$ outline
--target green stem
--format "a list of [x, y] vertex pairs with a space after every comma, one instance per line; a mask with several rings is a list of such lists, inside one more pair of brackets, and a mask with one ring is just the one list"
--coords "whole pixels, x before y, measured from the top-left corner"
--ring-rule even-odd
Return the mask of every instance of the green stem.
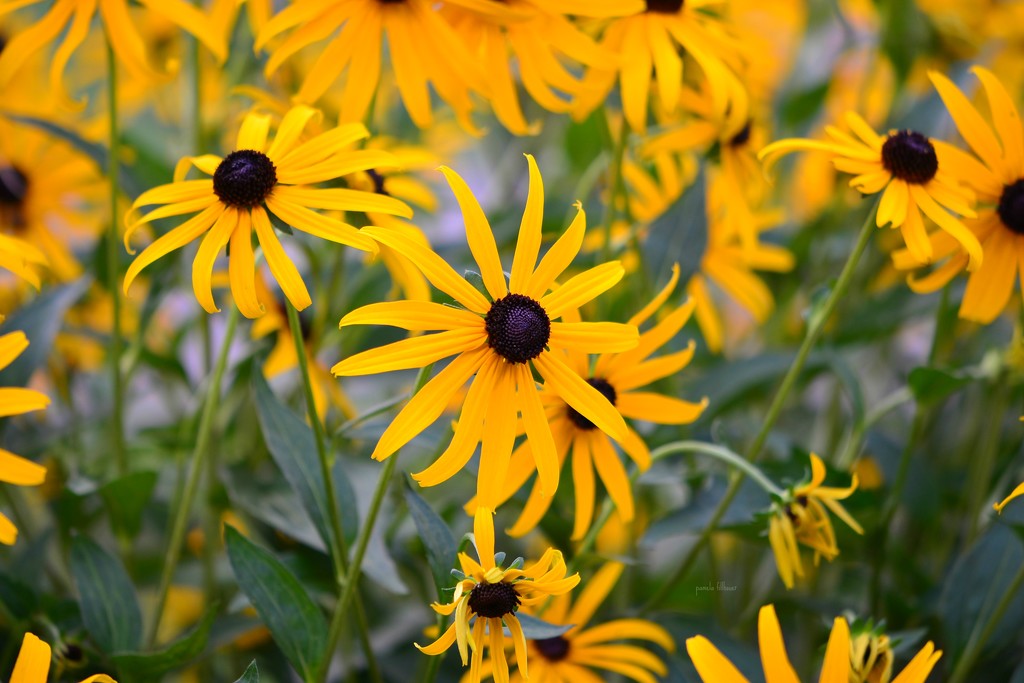
[[[756, 462], [760, 456], [764, 445], [781, 412], [783, 405], [797, 382], [808, 357], [821, 335], [827, 322], [852, 282], [853, 275], [875, 229], [875, 220], [878, 204], [877, 199], [861, 228], [855, 245], [847, 259], [833, 289], [819, 311], [812, 313], [804, 339], [792, 364], [783, 379], [774, 397], [761, 427], [746, 455], [747, 462]], [[744, 479], [743, 471], [735, 471], [730, 478], [730, 482], [722, 500], [714, 511], [708, 523], [682, 560], [678, 568], [641, 609], [642, 613], [662, 604], [675, 585], [685, 577], [694, 563], [698, 554], [708, 542], [737, 494]]]
[[113, 456], [118, 476], [124, 476], [128, 470], [124, 439], [124, 392], [120, 363], [122, 352], [122, 312], [121, 307], [119, 253], [120, 233], [118, 216], [120, 139], [117, 94], [117, 63], [109, 36], [106, 41], [108, 74], [108, 104], [109, 126], [108, 177], [110, 193], [109, 201], [110, 220], [106, 243], [107, 286], [112, 300], [112, 325], [108, 358], [113, 394], [113, 402], [111, 434]]
[[980, 620], [976, 623], [963, 654], [957, 663], [950, 678], [948, 683], [961, 683], [966, 680], [967, 676], [985, 644], [989, 639], [1017, 595], [1019, 590], [1024, 584], [1024, 566], [1021, 566], [997, 605], [982, 627]]
[[[370, 538], [375, 527], [384, 498], [396, 467], [399, 453], [395, 452], [387, 459], [375, 489], [367, 516], [359, 535], [355, 549], [329, 626], [326, 655], [323, 659], [322, 671], [319, 680], [326, 682], [331, 657], [337, 646], [345, 616], [351, 603], [357, 594], [358, 583], [361, 575], [361, 569]], [[410, 396], [415, 396], [429, 378], [433, 364], [420, 370]]]
[[611, 128], [603, 114], [598, 114], [605, 118], [608, 139], [613, 148], [612, 152], [611, 165], [609, 169], [609, 196], [603, 221], [604, 241], [602, 252], [602, 260], [607, 261], [612, 257], [613, 229], [618, 209], [617, 202], [620, 196], [626, 198], [623, 167], [629, 132], [628, 122], [623, 118], [618, 138], [613, 135]]
[[[227, 323], [217, 360], [207, 391], [198, 430], [196, 444], [187, 479], [173, 519], [171, 535], [167, 546], [158, 593], [158, 597], [148, 636], [149, 647], [154, 645], [175, 569], [180, 556], [190, 511], [209, 455], [215, 419], [230, 348], [237, 326], [239, 314], [237, 307], [232, 304], [228, 314]], [[207, 539], [208, 544], [215, 539]]]

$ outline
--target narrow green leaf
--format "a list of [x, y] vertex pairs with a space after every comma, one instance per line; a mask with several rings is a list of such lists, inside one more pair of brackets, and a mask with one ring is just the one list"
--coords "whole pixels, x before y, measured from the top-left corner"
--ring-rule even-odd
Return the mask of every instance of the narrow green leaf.
[[961, 373], [955, 373], [931, 367], [919, 367], [912, 370], [908, 378], [908, 384], [918, 403], [924, 406], [934, 405], [955, 392], [970, 382], [972, 378]]
[[225, 539], [229, 560], [240, 587], [250, 600], [259, 615], [270, 631], [275, 642], [303, 679], [308, 681], [317, 672], [326, 648], [327, 623], [323, 615], [294, 575], [270, 552], [252, 543], [228, 524], [225, 528]]
[[214, 605], [208, 609], [199, 623], [180, 639], [159, 650], [152, 652], [121, 652], [113, 654], [113, 659], [122, 675], [127, 674], [137, 680], [156, 680], [165, 673], [184, 667], [200, 656], [206, 647], [218, 607]]
[[529, 640], [542, 640], [557, 637], [563, 635], [573, 628], [574, 624], [562, 625], [551, 624], [538, 618], [525, 614], [517, 614], [516, 616], [522, 627], [525, 637]]
[[[258, 418], [263, 435], [272, 457], [299, 498], [327, 546], [331, 547], [330, 515], [313, 433], [307, 423], [278, 400], [267, 383], [261, 372], [253, 372], [252, 382]], [[344, 533], [347, 539], [353, 539], [358, 531], [358, 517], [353, 489], [340, 464], [336, 462], [332, 471]]]
[[237, 679], [235, 683], [259, 683], [260, 679], [258, 668], [255, 660], [253, 660], [246, 669], [241, 678]]
[[150, 499], [157, 481], [157, 473], [152, 471], [138, 471], [108, 482], [100, 490], [108, 511], [112, 526], [116, 532], [122, 532], [131, 538], [137, 535], [140, 529], [143, 510]]
[[426, 548], [427, 556], [433, 575], [439, 598], [443, 598], [443, 590], [450, 585], [451, 577], [450, 572], [456, 557], [456, 541], [449, 527], [439, 515], [411, 487], [406, 480], [404, 492], [405, 499], [421, 540]]
[[83, 623], [92, 638], [105, 653], [137, 650], [142, 631], [142, 619], [134, 587], [120, 560], [109, 554], [93, 541], [83, 536], [75, 536], [71, 542], [71, 571], [78, 589]]
[[37, 297], [11, 314], [0, 328], [0, 335], [19, 330], [25, 333], [30, 343], [28, 348], [6, 368], [0, 374], [0, 386], [25, 386], [36, 369], [42, 366], [48, 355], [67, 311], [86, 291], [89, 285], [89, 279], [84, 277], [71, 283], [48, 289]]

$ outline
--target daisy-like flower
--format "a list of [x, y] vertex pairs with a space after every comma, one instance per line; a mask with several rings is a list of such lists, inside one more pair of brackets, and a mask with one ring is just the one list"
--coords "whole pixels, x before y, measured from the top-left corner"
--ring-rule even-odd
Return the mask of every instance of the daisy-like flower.
[[499, 683], [509, 683], [509, 672], [504, 647], [503, 626], [508, 628], [512, 638], [519, 672], [523, 679], [528, 679], [527, 641], [516, 613], [521, 605], [534, 605], [572, 590], [581, 581], [578, 574], [566, 576], [566, 567], [560, 551], [549, 548], [537, 562], [521, 570], [521, 560], [504, 569], [496, 564], [493, 513], [490, 509], [479, 507], [474, 518], [474, 541], [480, 561], [476, 562], [465, 553], [459, 553], [458, 557], [463, 577], [455, 587], [452, 602], [447, 605], [433, 604], [432, 608], [441, 615], [454, 615], [454, 621], [436, 641], [426, 646], [415, 645], [423, 653], [434, 656], [441, 655], [456, 642], [464, 667], [472, 658], [469, 680], [473, 683], [480, 682], [485, 641], [489, 643], [494, 678]]
[[487, 294], [481, 292], [432, 251], [398, 230], [370, 226], [362, 231], [412, 261], [433, 285], [455, 300], [462, 308], [421, 301], [383, 302], [362, 307], [344, 316], [339, 325], [381, 324], [413, 331], [441, 331], [436, 334], [418, 336], [359, 353], [338, 363], [331, 371], [338, 376], [366, 375], [422, 367], [453, 355], [457, 357], [416, 394], [383, 433], [373, 453], [374, 459], [385, 460], [441, 416], [453, 396], [475, 374], [460, 415], [452, 443], [432, 465], [413, 477], [423, 486], [433, 486], [454, 476], [466, 465], [482, 438], [477, 494], [480, 505], [494, 509], [502, 491], [514, 445], [518, 415], [521, 411], [544, 494], [551, 497], [558, 487], [559, 473], [557, 449], [532, 373], [535, 368], [549, 388], [584, 417], [615, 438], [624, 439], [628, 431], [621, 416], [601, 392], [589, 384], [563, 360], [563, 349], [582, 353], [623, 351], [636, 346], [638, 334], [634, 325], [570, 322], [558, 320], [616, 284], [624, 274], [619, 261], [602, 264], [570, 278], [549, 294], [552, 285], [577, 255], [585, 234], [586, 216], [578, 203], [576, 218], [538, 264], [544, 206], [543, 181], [533, 156], [527, 155], [530, 179], [529, 192], [508, 282], [504, 275], [494, 237], [484, 212], [464, 180], [450, 168], [441, 168], [460, 204], [469, 245]]
[[[36, 486], [45, 482], [46, 468], [0, 448], [0, 482], [21, 486]], [[0, 417], [18, 415], [43, 409], [49, 404], [49, 398], [40, 392], [28, 388], [6, 387], [0, 389]], [[9, 333], [0, 337], [0, 370], [4, 369], [23, 352], [29, 343], [24, 333], [18, 331]], [[11, 545], [17, 540], [17, 529], [7, 517], [0, 512], [0, 543]]]
[[827, 141], [804, 139], [786, 139], [773, 142], [759, 152], [766, 174], [781, 156], [797, 151], [816, 151], [828, 154], [837, 170], [854, 175], [849, 184], [866, 196], [883, 192], [876, 215], [876, 226], [881, 227], [890, 224], [893, 229], [899, 228], [910, 253], [917, 262], [923, 264], [932, 262], [936, 256], [922, 217], [922, 213], [964, 248], [969, 258], [968, 268], [973, 271], [982, 265], [982, 248], [977, 238], [954, 214], [970, 218], [976, 215], [970, 205], [974, 194], [961, 185], [953, 171], [960, 159], [950, 154], [951, 148], [912, 130], [893, 130], [884, 136], [878, 135], [860, 115], [850, 110], [845, 117], [852, 134], [845, 132], [834, 126], [826, 126]]
[[[573, 350], [564, 357], [574, 373], [608, 399], [623, 417], [661, 424], [690, 424], [699, 417], [707, 405], [707, 398], [697, 403], [639, 389], [653, 382], [682, 371], [694, 356], [695, 344], [691, 341], [685, 349], [652, 359], [651, 355], [674, 337], [689, 319], [694, 307], [691, 301], [676, 308], [640, 336], [639, 344], [629, 351], [600, 355], [592, 366], [589, 354]], [[560, 468], [570, 454], [575, 496], [575, 520], [572, 539], [581, 539], [590, 528], [595, 505], [595, 470], [625, 523], [634, 518], [634, 502], [629, 477], [613, 444], [613, 438], [642, 472], [650, 467], [650, 453], [642, 438], [628, 426], [623, 438], [610, 437], [577, 411], [557, 393], [545, 385], [541, 392], [541, 399], [554, 439]], [[537, 526], [553, 502], [538, 477], [519, 519], [509, 531], [512, 536], [523, 536]], [[530, 440], [526, 440], [514, 451], [500, 501], [504, 502], [518, 491], [533, 472], [534, 457]], [[666, 302], [678, 282], [679, 270], [677, 265], [670, 281], [652, 301], [629, 320], [629, 325], [642, 326]], [[466, 507], [471, 511], [476, 501], [471, 501]], [[572, 319], [579, 318], [574, 310]]]
[[711, 91], [717, 119], [727, 121], [726, 130], [734, 133], [742, 128], [748, 117], [748, 94], [737, 73], [742, 71], [746, 51], [743, 43], [731, 35], [727, 23], [709, 12], [709, 8], [722, 3], [718, 0], [646, 0], [646, 10], [639, 14], [613, 20], [604, 33], [601, 45], [621, 56], [620, 66], [615, 70], [594, 66], [588, 70], [573, 114], [582, 119], [603, 103], [618, 77], [624, 115], [631, 129], [640, 133], [646, 130], [652, 86], [656, 86], [658, 104], [665, 113], [673, 113], [679, 104], [684, 80], [681, 50], [698, 64]]
[[858, 479], [854, 474], [849, 488], [826, 487], [821, 485], [826, 475], [825, 465], [818, 456], [812, 453], [810, 457], [811, 465], [811, 480], [788, 491], [783, 501], [773, 504], [773, 513], [769, 525], [769, 541], [774, 553], [779, 575], [788, 589], [794, 586], [794, 575], [802, 578], [804, 574], [799, 548], [800, 543], [814, 550], [814, 561], [816, 566], [822, 556], [831, 562], [839, 553], [832, 523], [828, 513], [832, 512], [858, 534], [863, 534], [863, 530], [838, 501], [848, 498], [858, 487]]
[[[65, 99], [65, 105], [74, 105], [66, 96], [63, 81], [63, 73], [72, 55], [87, 37], [94, 17], [98, 13], [102, 20], [106, 35], [118, 59], [133, 77], [151, 79], [159, 76], [149, 65], [146, 53], [146, 45], [131, 19], [127, 0], [57, 0], [42, 18], [13, 37], [0, 55], [0, 86], [5, 86], [29, 57], [59, 37], [64, 36], [50, 64], [49, 77], [52, 95]], [[202, 11], [186, 0], [138, 0], [145, 8], [169, 20], [202, 42], [222, 62], [226, 59], [228, 47], [226, 38]], [[0, 0], [0, 17], [18, 9], [45, 4], [43, 0]]]
[[[52, 656], [50, 645], [31, 633], [26, 632], [10, 679], [10, 683], [47, 683]], [[96, 674], [84, 679], [79, 683], [117, 683], [114, 679], [105, 674]]]
[[[991, 72], [981, 67], [974, 67], [972, 71], [980, 79], [985, 90], [994, 125], [990, 126], [977, 110], [947, 77], [933, 71], [929, 75], [963, 137], [977, 157], [950, 146], [947, 152], [962, 181], [976, 191], [979, 202], [984, 205], [975, 219], [965, 221], [966, 226], [980, 242], [985, 254], [983, 266], [970, 272], [959, 312], [960, 317], [986, 324], [992, 322], [1008, 305], [1020, 272], [1024, 269], [1024, 131], [1018, 111], [1007, 91]], [[931, 292], [941, 288], [969, 265], [967, 256], [957, 242], [940, 233], [931, 235], [931, 247], [939, 266], [923, 277], [910, 276], [907, 283], [916, 292]], [[912, 254], [907, 251], [893, 253], [894, 263], [898, 269], [916, 268]]]
[[[778, 619], [773, 605], [767, 605], [760, 608], [758, 622], [758, 636], [762, 665], [766, 683], [792, 683], [800, 681], [787, 655]], [[706, 638], [699, 635], [686, 640], [686, 649], [702, 680], [706, 683], [748, 683], [748, 679]], [[819, 683], [847, 683], [850, 671], [850, 636], [849, 627], [845, 619], [836, 617], [826, 648]]]
[[893, 679], [892, 675], [894, 657], [888, 636], [868, 632], [859, 634], [853, 637], [850, 644], [850, 655], [851, 667], [849, 683], [926, 683], [933, 668], [942, 655], [942, 651], [935, 649], [934, 644], [930, 641], [918, 652], [901, 672]]
[[612, 70], [618, 67], [616, 55], [600, 47], [568, 18], [568, 14], [597, 18], [621, 17], [644, 11], [644, 0], [592, 0], [584, 4], [574, 0], [503, 0], [515, 16], [510, 19], [494, 12], [492, 0], [474, 3], [461, 3], [457, 1], [444, 6], [443, 11], [459, 35], [465, 37], [471, 49], [475, 51], [488, 76], [490, 100], [496, 116], [505, 127], [516, 135], [534, 134], [539, 130], [537, 125], [528, 123], [522, 109], [510, 56], [514, 56], [523, 85], [530, 97], [546, 110], [558, 113], [570, 112], [571, 98], [581, 93], [582, 86], [578, 77], [564, 65], [565, 60], [588, 66]]
[[65, 142], [56, 140], [37, 129], [0, 118], [0, 267], [10, 271], [38, 288], [42, 271], [46, 269], [61, 281], [72, 279], [81, 272], [81, 267], [72, 252], [72, 247], [79, 243], [91, 243], [103, 228], [105, 187], [100, 173], [91, 160], [75, 151]]
[[[307, 46], [329, 39], [316, 62], [308, 72], [296, 96], [297, 101], [315, 103], [344, 72], [345, 78], [341, 106], [341, 121], [362, 121], [375, 97], [382, 70], [382, 52], [386, 44], [399, 91], [410, 117], [421, 128], [430, 128], [433, 120], [429, 84], [452, 108], [467, 130], [474, 130], [470, 117], [473, 107], [471, 92], [486, 92], [488, 77], [461, 37], [436, 10], [432, 0], [352, 0], [340, 3], [333, 0], [296, 0], [272, 17], [257, 35], [255, 46], [258, 50], [286, 32], [291, 32], [274, 46], [264, 70], [269, 78], [290, 57]], [[451, 4], [474, 7], [504, 17], [515, 15], [501, 3], [484, 0], [451, 0]]]
[[[648, 620], [629, 618], [610, 620], [588, 628], [588, 624], [617, 582], [624, 568], [621, 563], [608, 562], [590, 579], [574, 604], [567, 593], [553, 598], [541, 614], [545, 622], [558, 625], [573, 625], [565, 634], [542, 640], [527, 640], [527, 651], [531, 666], [531, 679], [553, 683], [571, 683], [600, 681], [594, 670], [608, 671], [641, 683], [646, 683], [667, 675], [667, 668], [661, 658], [652, 652], [651, 642], [670, 652], [675, 652], [675, 644], [670, 634], [661, 626]], [[527, 680], [520, 671], [511, 676], [511, 683], [522, 683]], [[492, 668], [488, 659], [481, 665], [485, 675]], [[642, 646], [617, 642], [624, 640], [644, 641]]]
[[[395, 158], [383, 151], [351, 150], [350, 145], [370, 135], [362, 124], [345, 124], [299, 142], [307, 123], [320, 114], [314, 109], [298, 105], [283, 116], [274, 139], [268, 143], [271, 116], [253, 111], [244, 118], [237, 137], [236, 150], [222, 158], [211, 154], [181, 159], [176, 168], [174, 182], [141, 193], [126, 216], [125, 246], [131, 251], [130, 238], [139, 227], [161, 218], [200, 212], [154, 241], [129, 265], [124, 282], [125, 294], [142, 269], [203, 235], [192, 269], [193, 290], [200, 304], [210, 314], [218, 311], [212, 292], [212, 267], [221, 250], [229, 244], [229, 277], [234, 301], [245, 317], [256, 318], [265, 311], [256, 293], [252, 235], [254, 230], [271, 272], [290, 302], [300, 311], [311, 304], [309, 293], [297, 269], [283, 249], [267, 211], [291, 227], [323, 239], [371, 252], [377, 250], [374, 241], [352, 226], [312, 210], [369, 211], [412, 217], [411, 208], [394, 197], [348, 188], [313, 188], [314, 184], [332, 180], [360, 170], [396, 164]], [[212, 178], [184, 180], [191, 165]], [[139, 217], [135, 211], [140, 207], [155, 204], [164, 205]]]

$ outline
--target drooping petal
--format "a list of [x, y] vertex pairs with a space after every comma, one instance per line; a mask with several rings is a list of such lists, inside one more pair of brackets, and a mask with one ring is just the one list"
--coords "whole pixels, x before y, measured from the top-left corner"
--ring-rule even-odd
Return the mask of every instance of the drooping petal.
[[576, 275], [561, 286], [541, 299], [540, 303], [552, 319], [558, 319], [567, 309], [578, 309], [619, 282], [625, 273], [623, 266], [619, 261], [613, 261], [595, 267]]
[[492, 298], [497, 299], [504, 297], [508, 291], [492, 229], [476, 198], [460, 175], [445, 165], [440, 168], [450, 186], [459, 204], [465, 225], [466, 237], [472, 254], [480, 269], [484, 284]]
[[687, 652], [704, 683], [750, 683], [729, 660], [707, 639], [702, 636], [696, 636], [686, 640]]

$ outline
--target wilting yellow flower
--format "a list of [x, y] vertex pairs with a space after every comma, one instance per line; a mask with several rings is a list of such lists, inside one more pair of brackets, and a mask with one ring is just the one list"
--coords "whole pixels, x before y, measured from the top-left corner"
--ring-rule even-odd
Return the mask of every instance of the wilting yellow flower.
[[492, 2], [462, 3], [457, 1], [443, 6], [442, 11], [455, 30], [475, 53], [487, 75], [489, 98], [497, 118], [507, 129], [517, 135], [535, 134], [539, 126], [527, 122], [522, 110], [510, 55], [515, 57], [520, 78], [527, 93], [541, 106], [551, 112], [565, 113], [571, 110], [571, 98], [577, 96], [583, 87], [578, 77], [563, 64], [567, 60], [594, 67], [615, 70], [618, 66], [617, 56], [601, 47], [577, 27], [567, 15], [603, 18], [624, 16], [644, 11], [644, 0], [591, 0], [583, 4], [575, 0], [503, 0], [514, 15], [510, 18], [494, 11]]
[[[9, 683], [47, 683], [51, 659], [51, 647], [32, 633], [26, 632]], [[96, 674], [85, 679], [79, 683], [117, 683], [114, 679], [104, 674]]]
[[[587, 625], [617, 582], [624, 568], [621, 563], [608, 562], [590, 580], [573, 605], [568, 593], [552, 598], [540, 616], [549, 624], [573, 626], [565, 634], [542, 640], [527, 640], [527, 651], [531, 664], [531, 680], [555, 683], [574, 683], [595, 680], [593, 669], [616, 673], [641, 683], [652, 681], [654, 676], [665, 677], [668, 669], [647, 643], [655, 643], [669, 652], [675, 652], [675, 644], [670, 634], [661, 626], [648, 620], [629, 618], [611, 620], [588, 629]], [[527, 680], [520, 671], [511, 676], [512, 683], [522, 683]], [[491, 673], [491, 662], [485, 659], [481, 667], [486, 677]], [[646, 641], [643, 646], [614, 642], [622, 640]]]
[[[34, 486], [42, 484], [46, 475], [46, 469], [40, 465], [33, 463], [6, 450], [0, 448], [0, 482], [23, 486]], [[18, 415], [43, 409], [50, 403], [49, 398], [40, 392], [31, 389], [15, 387], [0, 388], [0, 417]], [[24, 333], [17, 331], [0, 336], [0, 370], [4, 369], [23, 352], [29, 343]], [[14, 543], [17, 537], [17, 530], [13, 523], [0, 512], [0, 543], [10, 545]]]
[[[787, 655], [781, 631], [773, 605], [766, 605], [759, 610], [758, 635], [763, 670], [767, 683], [797, 683], [799, 679]], [[748, 679], [704, 636], [696, 636], [686, 640], [686, 649], [704, 683], [748, 683]], [[826, 648], [822, 670], [819, 679], [819, 683], [847, 683], [850, 672], [850, 629], [845, 619], [837, 617], [834, 621], [832, 630]]]
[[[651, 355], [674, 337], [689, 319], [694, 307], [691, 301], [673, 309], [663, 319], [641, 335], [637, 347], [624, 352], [602, 354], [592, 366], [589, 354], [573, 350], [565, 354], [565, 360], [574, 373], [604, 396], [623, 417], [660, 424], [690, 424], [699, 417], [707, 405], [707, 398], [697, 403], [638, 389], [683, 370], [694, 356], [695, 344], [691, 341], [685, 349], [651, 359]], [[642, 438], [628, 425], [623, 437], [609, 437], [592, 422], [578, 412], [546, 384], [541, 390], [541, 399], [554, 439], [560, 468], [570, 454], [575, 500], [575, 519], [572, 538], [577, 541], [586, 534], [592, 522], [595, 504], [595, 470], [623, 520], [628, 523], [634, 517], [634, 503], [630, 479], [612, 442], [613, 438], [642, 472], [650, 467], [650, 453]], [[508, 533], [520, 537], [535, 528], [546, 514], [553, 500], [538, 476], [518, 520]], [[516, 493], [534, 472], [531, 440], [526, 440], [514, 451], [498, 504], [502, 503]], [[629, 320], [628, 325], [642, 326], [668, 299], [678, 282], [679, 270], [677, 265], [670, 281], [653, 300]], [[466, 507], [471, 511], [476, 503], [472, 500]]]
[[458, 555], [463, 577], [455, 587], [452, 603], [447, 605], [433, 604], [432, 609], [445, 616], [455, 615], [454, 621], [433, 644], [416, 648], [428, 655], [440, 655], [456, 642], [464, 667], [469, 661], [469, 650], [473, 651], [470, 675], [471, 683], [479, 683], [486, 635], [489, 639], [494, 676], [497, 683], [509, 683], [509, 673], [504, 648], [503, 625], [509, 629], [514, 645], [519, 672], [524, 679], [528, 677], [527, 643], [516, 613], [520, 605], [535, 605], [553, 596], [566, 594], [580, 582], [579, 574], [566, 577], [566, 567], [560, 551], [549, 548], [539, 560], [528, 568], [520, 569], [521, 561], [514, 562], [507, 570], [495, 565], [493, 513], [489, 508], [479, 507], [474, 518], [474, 541], [480, 561], [476, 562], [463, 552]]
[[1024, 495], [1024, 483], [1022, 483], [1008, 496], [1001, 501], [993, 505], [993, 507], [997, 512], [1001, 513], [1004, 507], [1011, 501], [1016, 498]]
[[782, 502], [775, 504], [769, 526], [769, 540], [774, 553], [779, 574], [787, 588], [792, 588], [795, 575], [803, 578], [804, 574], [798, 543], [815, 550], [814, 559], [816, 566], [821, 556], [831, 562], [839, 553], [834, 531], [828, 512], [832, 512], [858, 534], [863, 534], [863, 530], [838, 501], [849, 497], [858, 486], [857, 476], [853, 476], [851, 485], [847, 488], [821, 487], [826, 475], [825, 465], [817, 455], [810, 454], [812, 472], [810, 481], [793, 489]]
[[71, 250], [78, 243], [90, 244], [102, 230], [106, 211], [104, 202], [105, 186], [99, 171], [90, 159], [72, 149], [69, 145], [25, 124], [17, 124], [0, 116], [0, 267], [11, 271], [37, 288], [40, 284], [40, 271], [47, 267], [60, 281], [72, 279], [82, 270]]
[[652, 86], [656, 86], [657, 104], [664, 113], [673, 113], [678, 106], [683, 84], [683, 61], [679, 48], [696, 62], [712, 92], [716, 117], [727, 122], [725, 129], [734, 133], [742, 128], [748, 117], [748, 95], [737, 73], [741, 71], [746, 53], [744, 45], [730, 34], [727, 23], [707, 11], [722, 2], [715, 0], [646, 0], [646, 12], [613, 20], [605, 31], [601, 45], [622, 56], [618, 70], [594, 66], [588, 70], [573, 114], [581, 119], [603, 103], [618, 77], [624, 115], [631, 129], [638, 132], [646, 131]]
[[[64, 37], [51, 62], [49, 76], [52, 96], [65, 98], [63, 79], [64, 70], [72, 55], [88, 35], [94, 16], [98, 13], [102, 20], [106, 35], [118, 59], [132, 76], [140, 78], [152, 78], [158, 75], [149, 65], [146, 53], [146, 46], [131, 19], [127, 0], [58, 0], [41, 19], [30, 27], [19, 32], [7, 45], [0, 56], [0, 87], [6, 85], [17, 71], [30, 56], [62, 34]], [[141, 5], [171, 21], [201, 41], [223, 62], [227, 56], [227, 36], [217, 33], [206, 14], [185, 0], [140, 0]], [[43, 0], [0, 0], [0, 17], [17, 9], [43, 4]]]
[[[985, 205], [975, 219], [966, 221], [966, 226], [980, 242], [985, 256], [983, 265], [970, 273], [959, 312], [960, 317], [983, 323], [993, 321], [1008, 305], [1019, 273], [1024, 266], [1024, 133], [1018, 111], [1006, 90], [991, 72], [975, 66], [973, 70], [984, 86], [994, 125], [990, 126], [976, 109], [948, 78], [934, 71], [929, 74], [960, 132], [975, 153], [976, 157], [952, 147], [947, 152], [960, 179], [976, 191], [980, 203]], [[968, 258], [958, 243], [940, 233], [931, 235], [931, 248], [940, 265], [923, 277], [910, 276], [907, 283], [915, 292], [931, 292], [941, 288], [968, 265]], [[903, 270], [916, 267], [911, 254], [905, 250], [893, 254], [895, 267]]]
[[[406, 109], [418, 127], [429, 128], [433, 121], [428, 83], [449, 104], [467, 130], [474, 130], [470, 117], [473, 107], [471, 92], [484, 93], [487, 89], [487, 75], [462, 38], [435, 9], [432, 0], [354, 0], [340, 4], [331, 0], [303, 0], [289, 5], [269, 20], [258, 33], [255, 47], [262, 50], [271, 40], [288, 31], [292, 32], [273, 48], [264, 71], [269, 78], [287, 59], [300, 50], [332, 36], [307, 74], [296, 96], [298, 102], [315, 103], [344, 72], [345, 78], [341, 106], [341, 121], [362, 121], [373, 102], [381, 75], [383, 48], [387, 45], [391, 66]], [[515, 16], [511, 9], [491, 0], [451, 0], [450, 4], [474, 7], [497, 16]]]
[[[127, 227], [124, 237], [126, 249], [136, 229], [156, 219], [200, 212], [154, 241], [130, 264], [123, 283], [126, 295], [133, 280], [146, 266], [203, 235], [193, 266], [193, 288], [198, 301], [208, 313], [218, 312], [212, 292], [212, 268], [224, 245], [230, 246], [229, 275], [233, 297], [241, 313], [253, 319], [265, 311], [255, 292], [253, 229], [272, 273], [288, 300], [300, 311], [311, 303], [305, 284], [278, 239], [267, 211], [297, 230], [325, 239], [366, 251], [376, 251], [376, 243], [350, 225], [317, 213], [311, 209], [371, 211], [411, 217], [411, 208], [396, 198], [348, 188], [314, 188], [309, 186], [361, 170], [396, 164], [394, 158], [386, 152], [349, 149], [354, 142], [369, 136], [362, 124], [344, 124], [300, 143], [300, 138], [309, 121], [320, 114], [314, 109], [300, 105], [288, 111], [281, 120], [276, 137], [267, 145], [271, 116], [255, 112], [248, 114], [240, 126], [235, 150], [223, 158], [210, 154], [181, 159], [176, 169], [174, 182], [141, 193], [125, 220]], [[197, 180], [183, 180], [191, 165], [213, 178]], [[140, 217], [136, 215], [136, 208], [152, 204], [165, 205]]]
[[828, 154], [839, 171], [855, 175], [849, 184], [864, 195], [884, 193], [878, 206], [876, 224], [880, 227], [890, 224], [893, 229], [900, 228], [910, 254], [922, 265], [936, 258], [922, 216], [922, 212], [968, 252], [970, 270], [976, 270], [982, 264], [982, 248], [977, 238], [951, 211], [961, 216], [972, 217], [976, 215], [970, 205], [973, 194], [959, 183], [953, 169], [958, 165], [958, 158], [949, 154], [952, 147], [930, 139], [919, 132], [908, 130], [891, 131], [885, 136], [878, 135], [859, 115], [851, 111], [845, 117], [852, 134], [831, 126], [825, 127], [830, 140], [786, 139], [771, 143], [759, 153], [767, 173], [781, 156], [797, 151], [816, 151]]
[[534, 157], [527, 155], [530, 172], [529, 192], [508, 283], [502, 268], [494, 237], [484, 212], [464, 180], [451, 169], [441, 167], [461, 207], [470, 249], [479, 268], [486, 296], [432, 251], [394, 228], [366, 227], [363, 232], [411, 260], [435, 286], [453, 298], [462, 308], [422, 301], [401, 301], [372, 304], [353, 311], [342, 319], [340, 325], [381, 324], [413, 331], [441, 331], [437, 334], [419, 336], [359, 353], [338, 363], [331, 371], [338, 376], [366, 375], [422, 367], [451, 356], [458, 356], [415, 395], [381, 436], [372, 457], [385, 460], [441, 416], [450, 399], [475, 373], [451, 444], [431, 466], [413, 477], [423, 486], [433, 486], [456, 475], [469, 460], [482, 438], [477, 492], [480, 504], [494, 509], [507, 476], [521, 410], [545, 495], [552, 496], [558, 487], [559, 465], [556, 447], [533, 376], [534, 367], [549, 387], [583, 416], [616, 438], [624, 438], [628, 428], [609, 400], [562, 361], [562, 350], [575, 350], [582, 353], [622, 351], [636, 346], [638, 333], [633, 325], [568, 322], [557, 320], [615, 285], [624, 273], [619, 261], [602, 264], [575, 276], [548, 294], [553, 284], [580, 251], [587, 219], [579, 203], [574, 221], [538, 264], [544, 206], [543, 182]]
[[852, 635], [850, 646], [850, 658], [851, 668], [848, 683], [925, 683], [931, 671], [943, 653], [934, 649], [934, 643], [929, 641], [915, 656], [893, 681], [894, 655], [889, 637], [875, 629], [870, 628], [870, 623], [865, 629]]

